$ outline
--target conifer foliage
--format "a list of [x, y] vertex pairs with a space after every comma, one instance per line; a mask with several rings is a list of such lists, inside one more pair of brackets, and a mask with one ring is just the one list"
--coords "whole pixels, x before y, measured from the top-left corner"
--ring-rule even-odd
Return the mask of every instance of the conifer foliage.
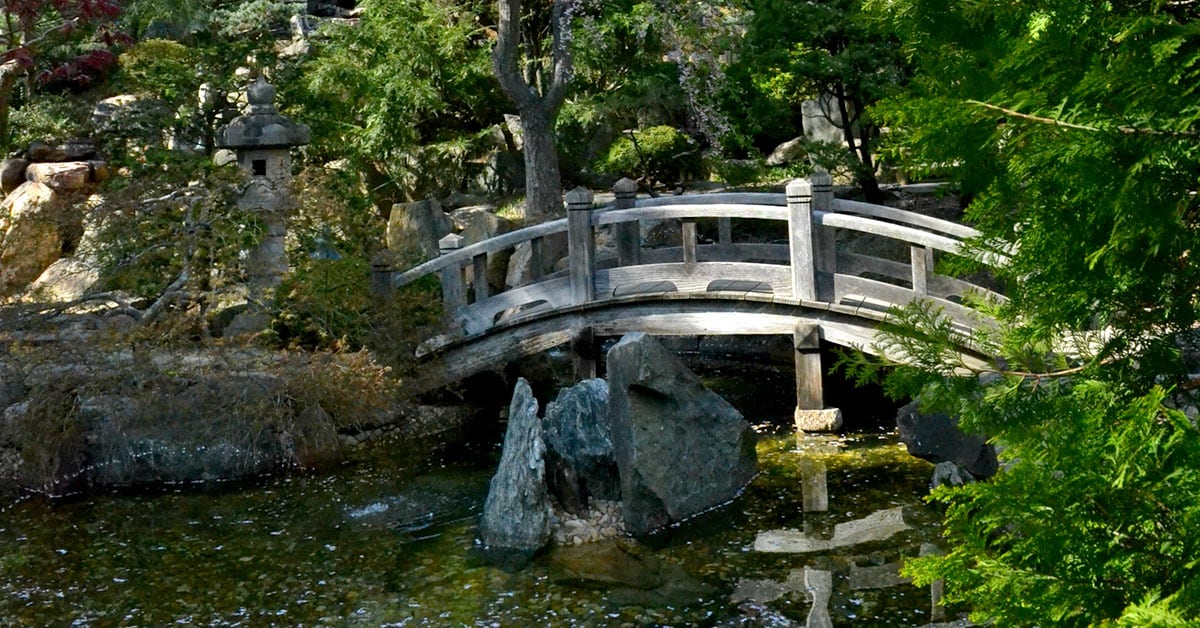
[[964, 427], [988, 433], [1003, 450], [1003, 470], [993, 482], [934, 492], [946, 505], [946, 555], [912, 560], [906, 569], [919, 583], [944, 578], [950, 599], [966, 602], [976, 618], [1004, 625], [1193, 625], [1200, 620], [1200, 436], [1196, 423], [1196, 331], [1200, 276], [1195, 249], [1200, 241], [1200, 6], [1190, 2], [1075, 0], [1017, 3], [1006, 0], [870, 0], [870, 6], [900, 33], [915, 72], [907, 92], [880, 107], [895, 152], [918, 170], [952, 173], [972, 200], [965, 214], [985, 234], [977, 245], [1010, 255], [1011, 262], [997, 272], [1012, 300], [998, 308], [1002, 329], [984, 339], [998, 359], [991, 373], [965, 373], [948, 349], [955, 332], [926, 307], [907, 310], [888, 343], [913, 348], [921, 369], [902, 369], [889, 385], [961, 416]]

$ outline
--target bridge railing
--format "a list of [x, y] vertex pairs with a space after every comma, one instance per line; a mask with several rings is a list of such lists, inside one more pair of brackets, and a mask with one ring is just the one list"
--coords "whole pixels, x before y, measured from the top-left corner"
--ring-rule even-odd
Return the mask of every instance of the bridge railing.
[[[377, 273], [375, 285], [396, 288], [433, 273], [440, 275], [445, 311], [461, 333], [469, 336], [485, 332], [502, 321], [610, 299], [661, 297], [669, 293], [700, 293], [730, 298], [785, 300], [811, 306], [838, 304], [882, 310], [920, 298], [931, 299], [967, 327], [977, 318], [961, 301], [970, 291], [1002, 299], [982, 286], [935, 273], [935, 254], [974, 255], [964, 244], [978, 232], [964, 225], [894, 208], [833, 198], [830, 175], [821, 172], [789, 184], [785, 194], [730, 193], [636, 199], [636, 186], [626, 178], [614, 185], [614, 203], [597, 209], [591, 192], [581, 187], [566, 193], [567, 217], [464, 246], [460, 236], [443, 237], [441, 256], [406, 271]], [[487, 282], [489, 261], [501, 259], [515, 250], [530, 273], [523, 285], [495, 291]], [[680, 221], [679, 245], [648, 249], [642, 242], [642, 225], [659, 221]], [[853, 251], [838, 243], [856, 233], [880, 237], [908, 254], [886, 256]], [[759, 220], [778, 223], [775, 239], [734, 240], [734, 221]], [[548, 250], [561, 249], [565, 237], [567, 269], [549, 273], [555, 260], [545, 258]], [[701, 241], [697, 222], [716, 220], [716, 238]], [[980, 261], [995, 265], [1005, 261], [999, 254], [982, 254]], [[597, 234], [604, 234], [605, 249], [597, 251]]]

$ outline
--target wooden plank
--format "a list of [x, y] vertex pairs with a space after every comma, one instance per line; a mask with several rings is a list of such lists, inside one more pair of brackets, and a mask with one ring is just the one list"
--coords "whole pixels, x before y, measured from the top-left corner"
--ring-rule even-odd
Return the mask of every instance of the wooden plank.
[[[912, 270], [910, 265], [882, 258], [842, 251], [838, 256], [839, 272], [848, 275], [860, 276], [868, 273], [889, 278], [911, 286]], [[930, 273], [928, 277], [928, 294], [941, 298], [958, 297], [973, 292], [1003, 301], [1005, 297], [973, 283], [944, 275]]]
[[984, 322], [982, 315], [968, 307], [947, 300], [925, 295], [919, 295], [909, 289], [869, 279], [839, 274], [835, 278], [835, 298], [840, 303], [853, 296], [864, 297], [877, 303], [879, 308], [905, 305], [917, 298], [930, 300], [943, 309], [944, 313], [957, 323], [975, 328]]
[[[706, 244], [697, 246], [697, 260], [704, 262], [732, 262], [775, 263], [785, 266], [789, 261], [789, 248], [788, 244], [750, 243], [738, 243], [730, 245]], [[673, 262], [682, 258], [680, 247], [661, 247], [641, 250], [642, 264], [651, 264]]]
[[816, 222], [823, 226], [856, 231], [880, 236], [902, 241], [907, 243], [945, 251], [954, 254], [962, 254], [963, 244], [960, 240], [914, 228], [864, 217], [832, 213], [817, 213]]
[[561, 277], [512, 289], [493, 296], [484, 301], [473, 304], [468, 308], [475, 316], [492, 321], [500, 313], [543, 301], [553, 308], [565, 307], [571, 304], [571, 287], [569, 278]]
[[894, 222], [905, 225], [938, 232], [959, 239], [968, 239], [980, 236], [978, 231], [966, 225], [896, 208], [842, 199], [833, 199], [833, 211], [840, 213], [850, 213]]

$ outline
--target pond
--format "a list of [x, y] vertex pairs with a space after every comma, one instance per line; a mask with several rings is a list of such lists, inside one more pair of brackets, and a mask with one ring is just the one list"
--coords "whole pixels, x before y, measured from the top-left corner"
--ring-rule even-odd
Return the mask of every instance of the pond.
[[[811, 613], [827, 612], [834, 624], [919, 625], [931, 622], [931, 591], [903, 583], [895, 571], [900, 561], [936, 541], [938, 514], [923, 502], [932, 466], [908, 456], [892, 434], [868, 431], [832, 437], [797, 437], [778, 419], [760, 424], [760, 474], [735, 502], [640, 543], [627, 539], [548, 551], [518, 569], [490, 564], [477, 547], [477, 520], [489, 479], [500, 454], [498, 425], [453, 445], [379, 445], [332, 473], [267, 479], [254, 484], [129, 495], [97, 495], [53, 504], [37, 498], [9, 499], [0, 510], [0, 617], [16, 625], [270, 625], [522, 626], [765, 625], [804, 625]], [[818, 511], [823, 486], [827, 510]], [[812, 609], [814, 595], [824, 608]]]

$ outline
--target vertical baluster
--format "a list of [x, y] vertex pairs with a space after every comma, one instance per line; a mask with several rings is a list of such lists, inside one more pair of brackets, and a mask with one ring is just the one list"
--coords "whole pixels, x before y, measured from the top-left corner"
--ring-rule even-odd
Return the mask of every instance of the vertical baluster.
[[539, 281], [544, 276], [545, 272], [543, 254], [543, 237], [535, 237], [530, 240], [531, 251], [530, 252], [530, 279], [531, 283]]
[[695, 221], [683, 221], [681, 230], [682, 240], [683, 262], [686, 264], [694, 264], [697, 260], [697, 230]]
[[472, 261], [473, 289], [474, 295], [474, 302], [479, 303], [486, 300], [489, 296], [487, 253], [483, 253], [473, 256]]
[[914, 292], [919, 295], [928, 295], [928, 281], [930, 272], [933, 267], [933, 253], [931, 249], [921, 246], [910, 246], [911, 271], [912, 275], [912, 287]]

